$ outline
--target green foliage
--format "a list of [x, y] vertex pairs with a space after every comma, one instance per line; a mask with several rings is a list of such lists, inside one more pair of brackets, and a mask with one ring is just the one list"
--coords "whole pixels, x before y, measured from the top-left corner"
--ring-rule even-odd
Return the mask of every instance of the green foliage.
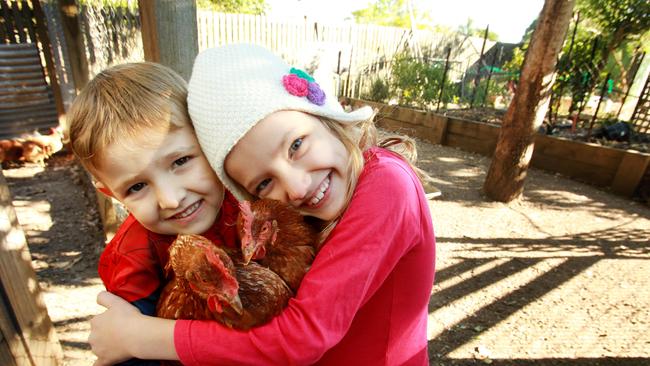
[[267, 5], [264, 0], [197, 0], [197, 7], [200, 9], [204, 9], [227, 13], [235, 13], [259, 15], [264, 14], [267, 9]]
[[[437, 100], [439, 95], [444, 71], [444, 63], [432, 63], [425, 60], [414, 59], [402, 53], [393, 61], [392, 70], [391, 90], [395, 93], [399, 104], [418, 107], [426, 109], [432, 107]], [[446, 80], [445, 87], [445, 91], [442, 97], [442, 102], [449, 102], [452, 97], [452, 87], [450, 82]]]
[[[384, 26], [390, 26], [404, 28], [411, 28], [411, 20], [407, 4], [405, 0], [378, 0], [365, 8], [355, 11], [352, 13], [356, 22], [360, 24], [372, 24]], [[428, 13], [422, 13], [413, 9], [414, 19], [418, 29], [428, 29], [431, 23], [431, 19]]]
[[[470, 18], [468, 18], [466, 24], [458, 27], [458, 32], [465, 35], [478, 37], [483, 38], [485, 35], [485, 28], [479, 28], [474, 25], [474, 21]], [[498, 41], [498, 35], [494, 32], [488, 29], [488, 34], [487, 39], [493, 41]]]
[[578, 0], [576, 6], [582, 15], [591, 20], [598, 26], [602, 36], [606, 37], [609, 42], [612, 42], [613, 48], [617, 47], [626, 40], [632, 38], [637, 38], [650, 30], [650, 2], [646, 0]]
[[377, 102], [387, 102], [390, 97], [390, 89], [388, 83], [384, 82], [381, 78], [375, 78], [372, 83], [369, 92], [365, 93], [361, 98]]

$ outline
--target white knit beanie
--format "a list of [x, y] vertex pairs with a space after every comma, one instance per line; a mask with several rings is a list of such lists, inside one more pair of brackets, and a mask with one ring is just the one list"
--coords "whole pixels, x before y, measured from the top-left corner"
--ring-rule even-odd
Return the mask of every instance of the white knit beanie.
[[309, 75], [290, 66], [281, 59], [263, 47], [249, 44], [235, 44], [205, 50], [198, 55], [195, 61], [188, 89], [188, 109], [200, 144], [210, 164], [226, 187], [240, 200], [248, 198], [248, 194], [244, 191], [228, 177], [224, 169], [224, 160], [236, 143], [258, 122], [274, 112], [282, 110], [296, 110], [327, 118], [344, 123], [355, 123], [368, 120], [374, 111], [368, 106], [348, 113], [344, 111], [335, 96], [324, 94], [322, 90]]

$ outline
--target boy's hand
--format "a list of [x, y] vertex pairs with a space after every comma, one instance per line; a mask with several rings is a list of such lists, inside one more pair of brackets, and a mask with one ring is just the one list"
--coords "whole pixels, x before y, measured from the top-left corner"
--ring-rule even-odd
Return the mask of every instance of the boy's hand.
[[112, 365], [129, 359], [133, 357], [129, 350], [131, 333], [130, 331], [132, 326], [137, 323], [137, 318], [142, 316], [138, 309], [123, 299], [106, 291], [101, 291], [97, 297], [97, 303], [107, 308], [105, 312], [96, 316], [90, 321], [91, 329], [88, 341], [91, 346], [92, 352], [99, 358], [94, 362], [94, 366]]

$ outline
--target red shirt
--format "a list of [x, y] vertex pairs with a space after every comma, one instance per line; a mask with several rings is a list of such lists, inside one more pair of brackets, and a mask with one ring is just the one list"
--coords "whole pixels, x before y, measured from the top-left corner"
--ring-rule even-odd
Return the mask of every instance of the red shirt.
[[[164, 235], [151, 232], [144, 227], [130, 214], [119, 229], [114, 237], [106, 247], [100, 257], [98, 268], [99, 275], [108, 291], [121, 297], [138, 307], [144, 314], [153, 315], [160, 290], [167, 280], [163, 270], [169, 259], [168, 249], [177, 235]], [[219, 215], [213, 225], [207, 232], [202, 234], [218, 245], [237, 246], [236, 219], [239, 210], [237, 200], [227, 191]]]
[[175, 326], [174, 339], [176, 350], [184, 365], [308, 365], [428, 365], [426, 326], [435, 265], [435, 241], [428, 203], [418, 178], [406, 162], [384, 149], [375, 148], [365, 152], [366, 162], [348, 208], [326, 241], [303, 280], [296, 296], [282, 313], [266, 324], [246, 332], [229, 329], [215, 322], [205, 321], [178, 320]]

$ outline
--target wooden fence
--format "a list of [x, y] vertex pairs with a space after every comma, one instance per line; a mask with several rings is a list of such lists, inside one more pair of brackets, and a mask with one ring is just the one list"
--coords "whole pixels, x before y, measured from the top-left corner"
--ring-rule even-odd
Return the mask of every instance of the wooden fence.
[[[630, 197], [647, 188], [642, 186], [647, 181], [644, 177], [650, 165], [650, 154], [611, 148], [595, 144], [569, 140], [538, 134], [535, 139], [535, 147], [531, 162], [534, 167], [557, 173], [598, 186], [609, 187], [616, 193]], [[354, 107], [362, 105], [370, 105], [379, 111], [376, 118], [378, 126], [391, 130], [398, 130], [411, 136], [415, 136], [433, 143], [454, 147], [488, 156], [492, 155], [496, 146], [500, 127], [496, 125], [466, 120], [418, 110], [352, 99], [348, 101]]]

